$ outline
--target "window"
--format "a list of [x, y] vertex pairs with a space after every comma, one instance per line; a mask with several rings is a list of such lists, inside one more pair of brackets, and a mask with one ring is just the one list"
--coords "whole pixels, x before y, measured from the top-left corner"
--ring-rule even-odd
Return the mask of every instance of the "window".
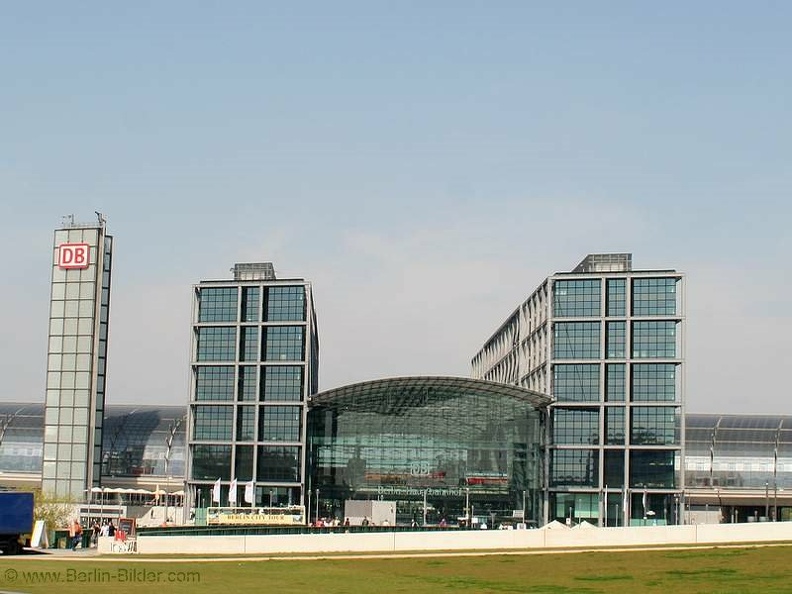
[[301, 437], [302, 419], [302, 408], [298, 406], [261, 406], [259, 413], [259, 439], [262, 441], [299, 441]]
[[606, 315], [610, 317], [615, 316], [626, 316], [626, 284], [625, 279], [608, 279], [606, 282]]
[[196, 480], [215, 480], [219, 478], [223, 480], [231, 480], [231, 467], [230, 469], [231, 453], [231, 445], [196, 445], [192, 447], [192, 464], [193, 478]]
[[255, 326], [244, 326], [240, 328], [240, 361], [254, 361], [258, 360], [259, 346], [258, 340], [259, 334], [259, 327]]
[[596, 445], [599, 441], [599, 409], [569, 409], [555, 408], [553, 419], [553, 435], [555, 444], [576, 445]]
[[623, 445], [625, 442], [625, 412], [623, 407], [607, 407], [605, 410], [605, 423], [606, 445]]
[[270, 401], [302, 401], [303, 397], [303, 366], [268, 366], [263, 368], [263, 376], [261, 400]]
[[600, 389], [599, 387], [600, 369], [599, 365], [585, 364], [556, 364], [553, 370], [554, 377], [553, 390], [553, 395], [558, 401], [569, 402], [595, 402], [600, 400]]
[[676, 278], [633, 278], [633, 316], [667, 316], [676, 314]]
[[241, 320], [244, 322], [259, 322], [260, 289], [257, 287], [242, 287], [242, 311]]
[[301, 476], [300, 469], [300, 447], [259, 446], [258, 451], [257, 481], [273, 481], [298, 482]]
[[626, 368], [624, 364], [607, 364], [606, 371], [605, 400], [609, 402], [619, 402], [625, 400], [626, 374]]
[[236, 439], [239, 441], [254, 441], [256, 432], [255, 417], [255, 406], [239, 406], [237, 413], [237, 424]]
[[235, 361], [236, 355], [236, 329], [232, 327], [202, 327], [196, 329], [197, 335], [197, 361]]
[[636, 402], [644, 402], [659, 401], [672, 402], [676, 400], [676, 364], [633, 364], [632, 369], [632, 400]]
[[195, 400], [200, 401], [228, 401], [233, 400], [234, 388], [234, 368], [231, 366], [200, 366], [195, 369]]
[[222, 441], [231, 440], [233, 423], [233, 406], [200, 405], [195, 407], [194, 418], [194, 439], [200, 441], [210, 441], [215, 440]]
[[558, 280], [553, 284], [554, 312], [554, 317], [596, 317], [600, 315], [601, 289], [601, 281], [597, 278], [587, 280]]
[[626, 358], [626, 323], [622, 321], [617, 322], [606, 322], [606, 358]]
[[264, 328], [265, 337], [264, 342], [264, 355], [263, 359], [267, 361], [276, 361], [280, 360], [289, 361], [299, 361], [303, 359], [304, 343], [304, 328], [301, 326], [277, 326]]
[[675, 488], [675, 450], [632, 450], [630, 454], [630, 487], [635, 488]]
[[600, 359], [600, 322], [556, 322], [554, 326], [554, 351], [553, 355], [555, 359]]
[[267, 296], [265, 316], [265, 321], [305, 321], [306, 304], [305, 303], [305, 290], [303, 286], [289, 286], [287, 287], [271, 287], [266, 290]]
[[228, 288], [201, 288], [198, 293], [199, 305], [199, 309], [198, 322], [223, 322], [236, 321], [237, 317], [237, 294], [238, 292], [236, 287]]
[[256, 389], [256, 377], [257, 367], [253, 366], [241, 366], [239, 369], [239, 376], [237, 390], [237, 398], [241, 401], [255, 401], [257, 392]]
[[631, 414], [631, 443], [641, 445], [679, 445], [679, 416], [677, 407], [632, 407]]
[[632, 336], [633, 347], [631, 355], [635, 358], [674, 358], [676, 354], [676, 321], [652, 321], [650, 322], [634, 322]]
[[598, 479], [597, 474], [599, 455], [596, 449], [556, 449], [551, 452], [551, 462], [550, 479], [551, 487], [595, 487]]

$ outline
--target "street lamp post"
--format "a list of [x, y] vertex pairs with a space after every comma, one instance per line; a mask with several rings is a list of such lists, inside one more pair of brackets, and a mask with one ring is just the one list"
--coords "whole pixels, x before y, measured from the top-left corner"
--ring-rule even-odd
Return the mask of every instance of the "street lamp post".
[[769, 518], [769, 483], [770, 482], [766, 481], [765, 486], [765, 519]]
[[470, 490], [469, 487], [466, 487], [466, 502], [465, 506], [466, 524], [467, 529], [470, 529], [471, 527], [470, 506], [469, 501]]
[[273, 489], [270, 489], [269, 494], [269, 505], [271, 509], [273, 506]]
[[320, 492], [319, 488], [316, 488], [315, 493], [315, 497], [316, 499], [315, 504], [316, 510], [315, 517], [315, 521], [318, 521], [319, 517], [319, 498]]

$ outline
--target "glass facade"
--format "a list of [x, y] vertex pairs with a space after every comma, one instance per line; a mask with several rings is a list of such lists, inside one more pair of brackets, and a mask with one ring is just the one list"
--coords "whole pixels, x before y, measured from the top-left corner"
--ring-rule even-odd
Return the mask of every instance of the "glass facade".
[[437, 523], [444, 518], [449, 524], [471, 515], [512, 519], [512, 511], [525, 508], [526, 516], [533, 521], [540, 520], [541, 478], [540, 434], [542, 429], [540, 408], [549, 402], [547, 398], [519, 388], [461, 378], [420, 378], [383, 379], [320, 393], [314, 401], [310, 416], [310, 446], [313, 490], [318, 494], [319, 516], [331, 517], [341, 515], [346, 499], [382, 499], [396, 502], [396, 521], [401, 524], [422, 523], [426, 498], [427, 522]]
[[[684, 327], [683, 275], [673, 270], [632, 270], [632, 254], [590, 254], [571, 271], [548, 276], [473, 358], [473, 377], [538, 388], [551, 396], [549, 441], [546, 454], [548, 481], [544, 521], [591, 522], [598, 525], [619, 526], [643, 521], [644, 503], [668, 509], [668, 502], [679, 498], [684, 486], [680, 462], [684, 453], [683, 381]], [[658, 522], [677, 522], [679, 517], [660, 514]]]
[[[270, 491], [275, 505], [305, 505], [306, 425], [308, 396], [317, 391], [318, 351], [315, 315], [309, 285], [301, 279], [277, 280], [271, 266], [237, 264], [234, 281], [204, 281], [194, 288], [193, 356], [189, 427], [188, 503], [200, 506], [227, 506], [229, 482], [233, 479], [253, 483], [258, 505], [270, 504]], [[217, 478], [222, 481], [220, 502], [212, 500], [212, 487]], [[237, 274], [240, 267], [246, 267], [243, 274]], [[239, 499], [236, 504], [251, 505]]]
[[[621, 517], [625, 496], [642, 522], [644, 490], [647, 494], [647, 507], [668, 520], [678, 513], [669, 508], [668, 485], [679, 485], [679, 462], [674, 449], [661, 444], [644, 428], [665, 425], [666, 433], [661, 442], [671, 437], [671, 415], [662, 412], [660, 422], [633, 411], [632, 429], [640, 442], [623, 448], [633, 437], [625, 435], [625, 416], [630, 406], [605, 406], [601, 449], [598, 445], [593, 417], [598, 409], [587, 406], [563, 412], [572, 420], [564, 431], [555, 428], [551, 439], [557, 444], [548, 481], [555, 493], [552, 512], [559, 518], [570, 517], [596, 522], [599, 508], [609, 524]], [[722, 514], [721, 521], [734, 522], [760, 521], [764, 518], [792, 521], [792, 416], [691, 414], [686, 416], [685, 493], [680, 502], [692, 514], [706, 509]], [[110, 406], [105, 411], [102, 452], [102, 487], [138, 485], [151, 490], [158, 488], [180, 489], [186, 472], [186, 406]], [[203, 442], [193, 445], [198, 463], [193, 474], [196, 480], [237, 479], [293, 482], [301, 479], [301, 447], [276, 444], [256, 446], [255, 404], [238, 407], [236, 419], [237, 445]], [[45, 408], [43, 404], [0, 403], [0, 486], [9, 487], [36, 485], [41, 477], [44, 446]], [[323, 405], [316, 410], [326, 420], [313, 426], [328, 429], [330, 437], [321, 437], [316, 443], [333, 443], [333, 406]], [[388, 464], [389, 479], [364, 486], [364, 494], [399, 485], [395, 464]], [[360, 458], [368, 461], [364, 444], [379, 443], [370, 433], [369, 423], [365, 423], [361, 439], [344, 438], [344, 444], [360, 442]], [[405, 499], [403, 511], [422, 507], [420, 487]], [[335, 473], [359, 473], [368, 466], [337, 463]], [[320, 487], [320, 514], [336, 510], [335, 499], [326, 502]], [[417, 474], [434, 467], [420, 455], [414, 468]], [[477, 508], [474, 485], [481, 476], [467, 482], [474, 514]], [[603, 480], [601, 497], [584, 489], [595, 489], [600, 466]], [[526, 491], [527, 506], [540, 505], [541, 496]], [[477, 440], [464, 450], [467, 456], [482, 449]], [[260, 488], [259, 500], [268, 500], [270, 487]], [[330, 447], [312, 458], [326, 461]], [[437, 519], [436, 507], [433, 503], [428, 519]], [[413, 459], [412, 453], [390, 455], [388, 460], [404, 456]], [[435, 488], [440, 476], [425, 478]], [[334, 472], [322, 471], [327, 485]], [[640, 407], [648, 413], [665, 407]], [[398, 444], [397, 438], [389, 434], [388, 443]], [[420, 439], [409, 446], [420, 449]], [[458, 495], [449, 498], [458, 506]], [[234, 458], [233, 470], [227, 463]]]
[[54, 231], [45, 404], [46, 408], [42, 473], [42, 488], [46, 493], [82, 499], [87, 489], [100, 484], [102, 428], [104, 405], [112, 256], [112, 238], [106, 235], [103, 220], [98, 224], [84, 225], [71, 222], [67, 227]]

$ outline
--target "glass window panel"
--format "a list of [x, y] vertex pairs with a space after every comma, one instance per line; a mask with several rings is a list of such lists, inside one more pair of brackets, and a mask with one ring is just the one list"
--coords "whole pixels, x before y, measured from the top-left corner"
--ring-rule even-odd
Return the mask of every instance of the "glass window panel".
[[631, 407], [631, 443], [641, 445], [679, 445], [680, 424], [678, 411], [677, 407], [645, 407]]
[[302, 366], [268, 366], [263, 368], [262, 394], [261, 400], [270, 401], [302, 401], [303, 397], [303, 387], [304, 375]]
[[302, 419], [302, 408], [297, 406], [261, 406], [259, 413], [259, 439], [262, 441], [299, 441], [301, 437]]
[[631, 388], [632, 400], [636, 402], [659, 401], [665, 401], [672, 402], [676, 400], [676, 364], [634, 364], [631, 371], [632, 375], [632, 383]]
[[287, 287], [270, 287], [266, 289], [265, 316], [265, 321], [306, 321], [306, 314], [305, 291], [304, 286], [289, 286]]
[[626, 366], [623, 364], [608, 364], [606, 367], [606, 395], [605, 400], [609, 402], [620, 402], [625, 400], [626, 388]]
[[236, 328], [232, 327], [202, 327], [197, 329], [197, 361], [236, 361]]
[[601, 326], [599, 322], [558, 322], [553, 325], [554, 336], [553, 355], [555, 359], [600, 359], [600, 330]]
[[299, 361], [303, 359], [304, 347], [304, 327], [300, 326], [278, 326], [264, 328], [265, 337], [264, 352], [263, 359], [267, 361]]
[[607, 316], [626, 316], [626, 279], [608, 279], [606, 282], [606, 288]]
[[234, 397], [235, 384], [234, 386], [235, 371], [233, 366], [199, 366], [195, 368], [195, 401], [232, 401]]
[[[235, 478], [239, 481], [249, 481], [253, 479], [254, 450], [254, 446], [237, 446], [235, 453]], [[238, 498], [240, 502], [244, 502], [243, 498]]]
[[227, 480], [231, 480], [231, 445], [211, 445], [197, 444], [192, 447], [192, 459], [193, 477], [197, 480], [217, 480], [215, 479]]
[[256, 437], [255, 410], [255, 406], [239, 406], [237, 412], [237, 426], [236, 439], [240, 441], [254, 441]]
[[604, 452], [604, 460], [605, 466], [604, 471], [604, 484], [609, 488], [619, 488], [624, 486], [625, 454], [624, 450], [618, 449], [606, 449]]
[[595, 402], [600, 400], [600, 366], [596, 364], [556, 364], [553, 368], [554, 375], [553, 386], [553, 395], [559, 402]]
[[257, 481], [266, 481], [297, 482], [301, 479], [300, 466], [300, 448], [295, 446], [262, 446], [258, 447]]
[[558, 280], [553, 284], [554, 312], [554, 317], [600, 317], [601, 305], [601, 281], [597, 279], [589, 279], [587, 280]]
[[242, 314], [241, 319], [245, 322], [259, 322], [260, 290], [258, 287], [242, 287]]
[[259, 358], [259, 327], [255, 326], [244, 326], [240, 328], [240, 361], [257, 361]]
[[200, 289], [198, 296], [198, 322], [229, 322], [237, 320], [237, 313], [238, 291], [236, 287], [227, 287], [209, 288], [205, 287]]
[[633, 316], [667, 316], [676, 314], [676, 290], [677, 278], [633, 278]]
[[597, 445], [599, 441], [599, 409], [577, 409], [555, 408], [553, 418], [553, 435], [555, 444], [566, 445]]
[[595, 449], [556, 449], [551, 451], [551, 468], [550, 487], [597, 487], [599, 460], [599, 451]]
[[606, 322], [606, 358], [626, 358], [626, 322], [620, 321], [618, 322]]
[[241, 401], [253, 401], [257, 400], [256, 375], [257, 371], [257, 367], [253, 366], [241, 366], [239, 369], [239, 377], [237, 389], [237, 398]]
[[232, 406], [197, 405], [194, 411], [194, 440], [213, 440], [224, 441], [232, 439], [233, 416], [234, 411]]
[[605, 423], [606, 445], [621, 445], [625, 443], [625, 410], [621, 407], [607, 407], [605, 410]]
[[634, 322], [632, 332], [632, 358], [674, 358], [676, 354], [676, 321], [649, 321], [647, 322]]
[[671, 450], [631, 450], [630, 455], [630, 487], [635, 488], [676, 488], [675, 451]]

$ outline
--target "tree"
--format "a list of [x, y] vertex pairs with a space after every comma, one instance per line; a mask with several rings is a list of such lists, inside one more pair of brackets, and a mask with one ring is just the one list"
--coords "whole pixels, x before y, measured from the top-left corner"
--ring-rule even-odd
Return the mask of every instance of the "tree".
[[51, 493], [45, 493], [39, 488], [34, 489], [34, 521], [43, 520], [48, 531], [67, 527], [68, 521], [75, 515], [75, 502], [71, 496], [57, 496]]

